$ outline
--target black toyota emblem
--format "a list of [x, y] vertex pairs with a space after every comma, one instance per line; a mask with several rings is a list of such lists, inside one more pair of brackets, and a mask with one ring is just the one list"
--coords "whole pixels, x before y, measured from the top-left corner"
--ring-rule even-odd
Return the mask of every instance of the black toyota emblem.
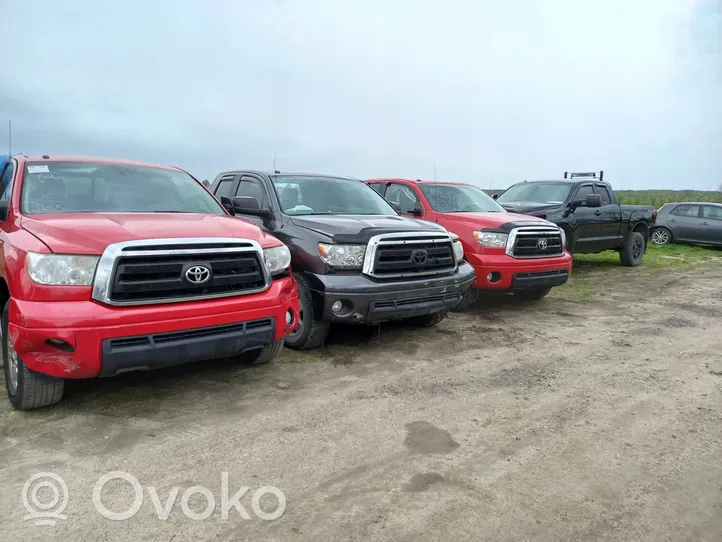
[[412, 259], [413, 263], [420, 266], [426, 264], [428, 260], [428, 253], [424, 250], [417, 250], [412, 253], [411, 259]]
[[540, 250], [546, 250], [548, 245], [548, 244], [546, 239], [542, 238], [543, 239], [539, 239], [537, 245]]

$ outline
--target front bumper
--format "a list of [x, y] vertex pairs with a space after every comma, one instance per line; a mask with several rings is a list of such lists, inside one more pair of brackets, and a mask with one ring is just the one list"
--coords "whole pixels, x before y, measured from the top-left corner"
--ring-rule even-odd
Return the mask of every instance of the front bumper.
[[[360, 274], [336, 275], [332, 274], [324, 275], [308, 274], [316, 317], [327, 321], [370, 324], [430, 314], [455, 307], [472, 284], [475, 276], [474, 269], [467, 262], [462, 262], [453, 274], [415, 279], [379, 282]], [[344, 306], [340, 312], [334, 312], [331, 305], [340, 300]]]
[[[30, 370], [61, 378], [89, 378], [99, 376], [111, 376], [128, 370], [153, 369], [195, 361], [222, 358], [261, 348], [284, 337], [294, 329], [298, 322], [298, 296], [295, 281], [289, 277], [275, 280], [265, 292], [245, 296], [170, 304], [129, 307], [111, 307], [92, 301], [74, 301], [45, 303], [11, 299], [9, 313], [9, 336], [15, 349]], [[286, 326], [286, 316], [289, 309], [293, 316], [290, 324]]]
[[[566, 283], [572, 272], [572, 256], [566, 251], [563, 255], [557, 257], [529, 259], [513, 258], [504, 254], [467, 254], [466, 257], [475, 269], [476, 277], [473, 287], [497, 291], [532, 289], [541, 289], [552, 286], [559, 286]], [[489, 274], [493, 275], [494, 281], [489, 281]]]

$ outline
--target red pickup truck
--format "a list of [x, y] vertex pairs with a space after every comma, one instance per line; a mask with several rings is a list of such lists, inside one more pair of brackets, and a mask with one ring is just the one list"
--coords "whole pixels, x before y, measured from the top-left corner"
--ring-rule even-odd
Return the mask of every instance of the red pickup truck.
[[2, 349], [8, 398], [20, 410], [49, 406], [61, 401], [65, 379], [116, 375], [126, 371], [154, 369], [193, 361], [237, 356], [244, 361], [257, 364], [271, 361], [298, 322], [298, 293], [290, 268], [290, 252], [284, 244], [255, 225], [232, 217], [201, 183], [181, 169], [133, 162], [79, 158], [31, 157], [17, 155], [0, 165], [0, 306], [2, 310]]
[[469, 184], [387, 178], [365, 181], [397, 208], [398, 212], [421, 219], [436, 222], [459, 237], [464, 249], [465, 259], [475, 267], [476, 281], [455, 310], [463, 310], [473, 305], [479, 289], [512, 292], [519, 297], [536, 300], [543, 297], [554, 287], [566, 283], [572, 271], [572, 257], [567, 251], [564, 231], [554, 224], [542, 219], [507, 212], [480, 189]]

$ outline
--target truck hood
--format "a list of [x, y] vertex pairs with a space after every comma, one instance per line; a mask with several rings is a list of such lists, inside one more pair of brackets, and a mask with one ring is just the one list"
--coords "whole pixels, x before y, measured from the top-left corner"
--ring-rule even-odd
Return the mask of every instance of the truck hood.
[[41, 240], [55, 253], [100, 255], [112, 243], [145, 239], [161, 238], [206, 237], [228, 237], [249, 239], [257, 241], [263, 246], [268, 246], [275, 238], [263, 232], [254, 224], [226, 215], [214, 215], [187, 213], [63, 213], [26, 216], [22, 218], [21, 226]]
[[412, 219], [400, 216], [366, 215], [306, 215], [304, 216], [293, 216], [292, 221], [296, 226], [313, 231], [319, 234], [329, 237], [332, 241], [340, 243], [366, 243], [372, 236], [384, 233], [405, 232], [446, 232], [445, 228], [431, 222]]
[[504, 209], [511, 213], [532, 214], [540, 214], [553, 209], [557, 209], [563, 205], [561, 204], [556, 204], [533, 202], [505, 202], [500, 204]]
[[528, 222], [539, 223], [547, 223], [547, 221], [539, 218], [526, 215], [507, 212], [461, 212], [457, 213], [444, 213], [444, 219], [450, 223], [457, 223], [472, 226], [478, 228], [496, 228], [508, 223]]

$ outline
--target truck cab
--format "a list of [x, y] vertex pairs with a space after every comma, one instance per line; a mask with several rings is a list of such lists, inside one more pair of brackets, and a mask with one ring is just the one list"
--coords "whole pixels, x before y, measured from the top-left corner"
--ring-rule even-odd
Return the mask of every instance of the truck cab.
[[460, 237], [466, 258], [473, 266], [477, 275], [472, 289], [456, 309], [463, 310], [474, 302], [476, 290], [506, 291], [527, 299], [541, 299], [554, 287], [566, 283], [571, 273], [572, 259], [566, 250], [564, 233], [555, 225], [545, 220], [507, 212], [479, 188], [470, 184], [385, 178], [365, 181], [390, 202], [399, 206], [402, 214], [438, 224]]
[[291, 251], [294, 274], [299, 289], [300, 325], [286, 339], [285, 344], [291, 348], [306, 349], [322, 345], [328, 333], [330, 323], [371, 324], [394, 320], [406, 320], [417, 326], [432, 326], [444, 319], [448, 311], [459, 303], [474, 280], [474, 270], [464, 259], [462, 242], [441, 225], [402, 216], [382, 197], [359, 179], [327, 175], [238, 170], [219, 173], [210, 189], [236, 217], [255, 223], [284, 242]]
[[234, 219], [197, 179], [179, 168], [125, 161], [86, 158], [15, 155], [0, 164], [0, 303], [2, 310], [2, 349], [8, 399], [20, 411], [52, 405], [62, 400], [65, 380], [112, 376], [125, 372], [154, 369], [190, 362], [233, 357], [252, 364], [271, 362], [298, 321], [298, 294], [290, 267], [290, 252], [282, 242], [255, 225]]

